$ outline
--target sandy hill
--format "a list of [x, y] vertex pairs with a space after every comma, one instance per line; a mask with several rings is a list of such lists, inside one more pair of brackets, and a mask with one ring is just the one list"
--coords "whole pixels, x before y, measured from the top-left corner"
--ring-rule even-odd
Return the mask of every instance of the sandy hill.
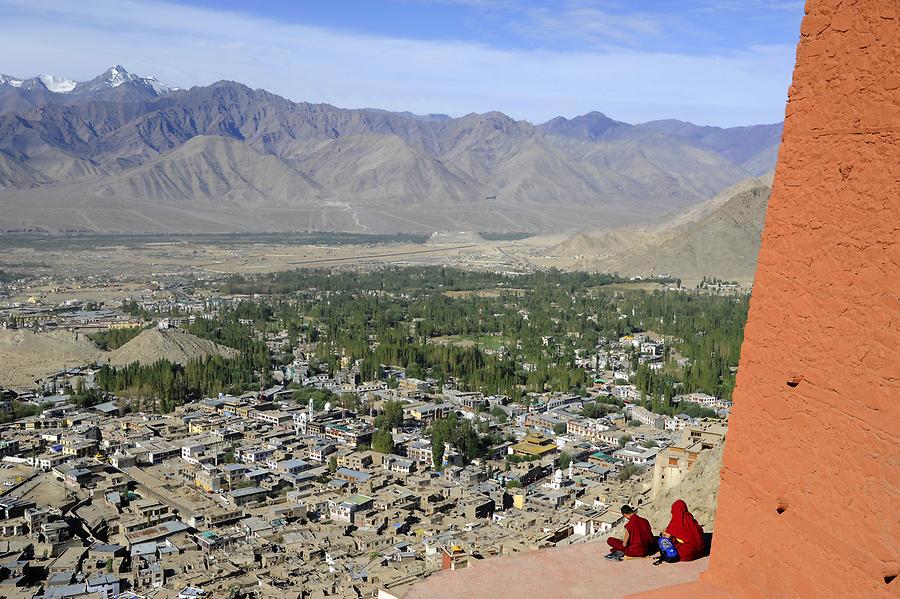
[[113, 365], [125, 365], [135, 362], [149, 364], [164, 359], [174, 363], [185, 364], [191, 359], [215, 355], [220, 355], [224, 357], [234, 357], [238, 355], [238, 351], [195, 336], [187, 332], [176, 330], [161, 331], [157, 329], [148, 329], [130, 341], [106, 355], [104, 359]]
[[30, 387], [34, 380], [65, 368], [84, 365], [99, 359], [102, 352], [86, 335], [63, 330], [46, 333], [38, 333], [22, 330], [0, 330], [0, 386], [15, 387]]
[[559, 256], [573, 257], [584, 256], [594, 256], [597, 252], [597, 245], [595, 240], [585, 233], [579, 233], [571, 237], [552, 247], [549, 251], [550, 255]]
[[771, 176], [742, 182], [712, 199], [653, 226], [614, 229], [593, 234], [580, 233], [545, 250], [549, 256], [574, 259], [569, 268], [615, 272], [627, 275], [646, 275], [666, 273], [690, 281], [710, 276], [731, 280], [751, 281], [755, 273], [756, 262], [771, 184]]

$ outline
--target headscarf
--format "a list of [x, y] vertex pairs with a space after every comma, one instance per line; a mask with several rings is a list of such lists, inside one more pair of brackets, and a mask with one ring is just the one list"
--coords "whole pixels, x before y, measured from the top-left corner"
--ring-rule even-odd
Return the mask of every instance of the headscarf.
[[702, 528], [689, 511], [686, 504], [683, 500], [679, 499], [674, 502], [671, 509], [672, 517], [669, 524], [666, 529], [667, 533], [685, 543], [693, 545], [701, 549], [704, 545], [704, 532]]

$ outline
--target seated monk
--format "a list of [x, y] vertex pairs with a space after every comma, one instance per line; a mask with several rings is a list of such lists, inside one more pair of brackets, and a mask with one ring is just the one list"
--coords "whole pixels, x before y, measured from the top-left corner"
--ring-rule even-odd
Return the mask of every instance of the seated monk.
[[620, 511], [627, 520], [625, 527], [625, 534], [623, 539], [610, 537], [606, 540], [613, 552], [618, 551], [629, 557], [642, 557], [650, 555], [657, 551], [657, 545], [649, 522], [636, 514], [630, 506], [624, 505]]
[[669, 524], [661, 535], [672, 540], [678, 552], [680, 561], [691, 561], [703, 556], [706, 550], [706, 546], [703, 529], [688, 510], [686, 503], [679, 499], [672, 504], [671, 511], [672, 516]]

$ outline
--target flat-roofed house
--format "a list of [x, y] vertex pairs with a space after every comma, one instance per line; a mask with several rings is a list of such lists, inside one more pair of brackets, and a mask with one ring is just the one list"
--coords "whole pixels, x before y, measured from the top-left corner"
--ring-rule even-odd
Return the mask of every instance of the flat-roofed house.
[[511, 451], [514, 455], [542, 457], [557, 451], [557, 445], [553, 440], [539, 433], [529, 433], [522, 441], [512, 446]]

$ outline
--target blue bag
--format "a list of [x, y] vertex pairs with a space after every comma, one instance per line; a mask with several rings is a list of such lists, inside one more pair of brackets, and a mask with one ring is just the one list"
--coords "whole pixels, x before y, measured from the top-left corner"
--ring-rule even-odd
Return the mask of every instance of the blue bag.
[[677, 549], [674, 543], [668, 538], [660, 536], [657, 541], [660, 552], [660, 559], [665, 562], [670, 563], [674, 563], [679, 561], [679, 557]]

